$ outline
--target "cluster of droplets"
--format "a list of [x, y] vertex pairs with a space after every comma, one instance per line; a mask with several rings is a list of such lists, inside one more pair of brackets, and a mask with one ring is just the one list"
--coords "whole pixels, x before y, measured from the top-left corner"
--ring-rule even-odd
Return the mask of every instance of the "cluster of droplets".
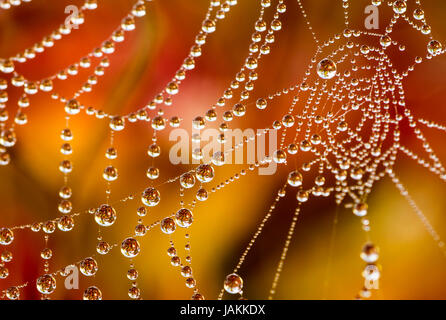
[[204, 300], [204, 296], [200, 293], [197, 287], [197, 282], [193, 275], [191, 252], [190, 236], [189, 232], [185, 234], [186, 243], [184, 247], [186, 255], [184, 259], [185, 262], [181, 262], [183, 261], [179, 255], [179, 253], [172, 240], [170, 240], [170, 246], [167, 250], [167, 254], [170, 258], [170, 262], [173, 267], [178, 268], [181, 275], [185, 280], [185, 286], [193, 290], [193, 294], [191, 297], [192, 300]]
[[[12, 261], [13, 256], [11, 252], [7, 250], [3, 250], [1, 254], [0, 259], [0, 279], [6, 279], [9, 275], [10, 272], [6, 265], [8, 262]], [[7, 228], [0, 228], [0, 245], [4, 246], [8, 246], [12, 243], [14, 239], [14, 235], [13, 231]], [[15, 287], [9, 287], [5, 293], [8, 299], [15, 300], [19, 299], [20, 295], [20, 291]]]
[[[370, 231], [367, 198], [374, 183], [387, 175], [395, 178], [392, 168], [399, 150], [419, 159], [399, 144], [399, 123], [406, 118], [415, 128], [415, 121], [406, 107], [402, 80], [423, 60], [419, 56], [407, 71], [398, 74], [385, 50], [398, 43], [391, 39], [394, 24], [401, 18], [430, 38], [427, 47], [427, 59], [444, 53], [443, 45], [431, 37], [431, 28], [427, 23], [418, 0], [412, 18], [421, 22], [421, 26], [406, 16], [407, 2], [402, 0], [388, 2], [395, 14], [383, 34], [373, 34], [377, 41], [377, 46], [360, 44], [354, 39], [370, 34], [349, 28], [348, 0], [342, 0], [346, 29], [322, 44], [318, 39], [299, 0], [299, 7], [318, 47], [301, 83], [264, 98], [257, 99], [254, 106], [263, 111], [277, 97], [295, 93], [289, 108], [281, 119], [272, 121], [271, 129], [281, 133], [280, 147], [272, 152], [272, 156], [250, 165], [249, 170], [272, 161], [283, 166], [288, 165], [287, 157], [300, 153], [310, 155], [314, 158], [288, 173], [287, 184], [296, 191], [297, 206], [277, 268], [269, 298], [274, 295], [302, 204], [314, 197], [334, 195], [337, 206], [344, 202], [360, 219], [364, 232]], [[152, 162], [146, 172], [151, 184], [139, 195], [143, 205], [137, 209], [138, 218], [134, 234], [124, 239], [119, 246], [124, 257], [131, 259], [127, 277], [132, 282], [128, 294], [131, 299], [141, 299], [141, 294], [137, 284], [138, 273], [132, 260], [141, 250], [138, 238], [158, 224], [164, 234], [171, 235], [178, 227], [188, 229], [194, 221], [194, 209], [197, 203], [207, 200], [209, 195], [246, 174], [245, 169], [208, 191], [202, 186], [215, 178], [214, 166], [225, 165], [227, 152], [215, 152], [210, 161], [167, 182], [178, 181], [180, 186], [180, 207], [175, 213], [147, 226], [141, 221], [149, 208], [157, 206], [161, 200], [161, 192], [151, 183], [159, 178], [160, 171], [155, 165], [155, 160], [162, 152], [156, 136], [166, 128], [168, 121], [172, 128], [180, 126], [181, 118], [177, 116], [166, 119], [160, 105], [172, 106], [172, 97], [178, 94], [187, 72], [195, 68], [195, 61], [202, 53], [202, 46], [209, 34], [215, 32], [218, 20], [222, 20], [237, 1], [211, 0], [206, 16], [190, 52], [163, 91], [144, 107], [127, 115], [109, 115], [98, 109], [83, 106], [79, 101], [80, 94], [90, 91], [109, 64], [108, 58], [103, 58], [85, 84], [68, 100], [53, 91], [53, 79], [63, 80], [78, 73], [78, 68], [91, 68], [91, 60], [115, 53], [115, 44], [124, 41], [125, 32], [135, 30], [135, 17], [145, 16], [145, 1], [137, 1], [130, 14], [123, 19], [119, 28], [101, 46], [79, 61], [53, 76], [37, 82], [29, 81], [15, 71], [14, 62], [24, 62], [32, 58], [45, 47], [49, 47], [64, 34], [69, 33], [64, 26], [36, 46], [15, 57], [0, 60], [0, 72], [13, 73], [12, 86], [25, 87], [15, 119], [15, 124], [26, 124], [26, 116], [21, 109], [29, 106], [28, 95], [33, 95], [39, 90], [52, 93], [52, 97], [64, 103], [68, 126], [62, 131], [63, 144], [60, 152], [66, 156], [58, 168], [64, 175], [64, 184], [59, 193], [61, 218], [27, 226], [34, 231], [44, 230], [46, 246], [41, 252], [45, 274], [37, 279], [36, 285], [43, 298], [54, 292], [56, 285], [54, 274], [49, 274], [48, 261], [53, 255], [48, 247], [48, 235], [58, 228], [63, 231], [70, 231], [74, 226], [71, 201], [71, 190], [66, 183], [73, 166], [68, 157], [72, 151], [70, 143], [72, 136], [67, 120], [84, 109], [88, 115], [109, 119], [110, 145], [106, 152], [108, 164], [102, 173], [106, 183], [106, 203], [89, 211], [100, 228], [114, 225], [117, 216], [115, 208], [109, 204], [112, 182], [118, 178], [118, 170], [111, 162], [118, 157], [114, 142], [114, 134], [125, 129], [126, 122], [149, 121], [153, 131], [152, 142], [147, 152]], [[249, 106], [248, 100], [259, 76], [257, 72], [262, 57], [269, 54], [277, 32], [282, 29], [280, 15], [287, 10], [284, 2], [279, 0], [270, 23], [266, 23], [265, 10], [273, 5], [271, 0], [261, 0], [260, 14], [255, 24], [247, 56], [240, 70], [223, 94], [205, 115], [195, 117], [192, 123], [194, 129], [201, 130], [218, 118], [217, 107], [225, 107], [241, 88], [239, 97], [230, 109], [222, 112], [219, 141], [223, 145], [227, 140], [226, 134], [232, 119], [245, 117]], [[0, 164], [8, 164], [10, 159], [6, 149], [15, 145], [17, 138], [13, 126], [7, 128], [5, 123], [8, 119], [6, 108], [8, 83], [2, 79], [0, 83]], [[257, 230], [234, 271], [224, 279], [223, 288], [227, 293], [243, 295], [243, 281], [238, 272], [249, 251], [278, 202], [286, 194], [285, 187], [280, 189], [274, 202]], [[373, 244], [367, 243], [360, 254], [366, 265], [363, 273], [364, 287], [359, 294], [359, 298], [370, 298], [371, 283], [379, 279], [378, 250]], [[192, 274], [189, 236], [187, 232], [185, 249], [189, 252], [183, 265], [172, 240], [168, 252], [173, 266], [179, 267], [188, 287], [194, 289], [193, 299], [205, 299], [196, 287], [196, 281]], [[90, 256], [79, 263], [80, 271], [86, 276], [94, 276], [99, 268], [96, 260]], [[417, 136], [423, 144], [438, 173], [446, 177], [445, 171], [417, 127]], [[101, 300], [103, 295], [96, 286], [90, 286], [84, 292], [83, 298], [87, 300]], [[97, 249], [99, 255], [107, 254], [114, 246], [103, 240], [99, 231]], [[9, 245], [14, 238], [13, 230], [4, 228], [0, 232], [0, 244]], [[191, 137], [197, 146], [192, 153], [194, 160], [204, 160], [199, 135]], [[12, 254], [5, 253], [0, 266], [0, 277], [6, 278], [9, 272], [4, 264], [12, 259]], [[188, 206], [183, 200], [186, 191], [195, 186], [199, 185], [193, 201]], [[7, 298], [16, 299], [20, 296], [19, 286], [6, 289]], [[355, 126], [346, 116], [358, 110], [362, 115]], [[295, 137], [285, 147], [286, 133], [295, 127]], [[81, 9], [96, 9], [96, 0], [87, 0]], [[313, 171], [317, 171], [313, 182], [303, 178]], [[303, 102], [303, 111], [296, 113], [294, 109], [298, 102]], [[372, 123], [370, 134], [366, 133], [366, 122]], [[83, 24], [83, 13], [73, 23]], [[247, 143], [248, 139], [241, 142], [231, 152]], [[378, 7], [382, 2], [376, 0], [371, 3]], [[149, 116], [151, 110], [157, 110], [153, 118]], [[131, 200], [136, 196], [132, 195], [121, 201]], [[399, 45], [399, 50], [404, 52], [405, 46]], [[382, 148], [390, 142], [390, 148]]]
[[366, 264], [362, 273], [364, 280], [364, 287], [359, 291], [358, 298], [366, 299], [371, 297], [371, 290], [375, 290], [379, 288], [380, 267], [377, 263], [379, 256], [379, 250], [374, 244], [370, 243], [366, 243], [363, 247], [360, 256], [361, 258]]
[[32, 1], [33, 0], [1, 0], [0, 3], [0, 8], [3, 9], [9, 9], [12, 7], [16, 7], [21, 5], [24, 3], [28, 3]]

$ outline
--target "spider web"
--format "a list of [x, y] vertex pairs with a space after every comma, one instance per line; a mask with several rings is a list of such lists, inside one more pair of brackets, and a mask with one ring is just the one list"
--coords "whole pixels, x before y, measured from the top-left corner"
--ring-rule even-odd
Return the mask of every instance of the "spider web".
[[[364, 260], [364, 287], [360, 291], [358, 298], [369, 298], [374, 288], [365, 287], [380, 278], [377, 247], [372, 244], [369, 231], [371, 226], [367, 203], [376, 183], [386, 178], [392, 182], [411, 207], [439, 248], [446, 254], [444, 244], [436, 230], [408, 192], [394, 170], [400, 155], [405, 155], [430, 171], [444, 181], [446, 177], [444, 166], [423, 133], [425, 127], [446, 131], [446, 127], [430, 120], [418, 119], [406, 105], [405, 80], [425, 59], [436, 59], [444, 53], [443, 46], [432, 37], [432, 32], [426, 34], [426, 56], [416, 58], [402, 71], [395, 68], [397, 56], [392, 50], [406, 52], [404, 45], [392, 37], [396, 24], [404, 22], [419, 33], [427, 23], [425, 16], [415, 20], [409, 13], [422, 8], [419, 0], [410, 5], [403, 1], [382, 2], [378, 8], [392, 12], [393, 16], [383, 34], [354, 29], [349, 23], [349, 1], [339, 1], [344, 8], [345, 27], [325, 41], [319, 38], [307, 13], [304, 1], [297, 0], [299, 11], [314, 41], [315, 51], [301, 81], [262, 98], [254, 99], [250, 95], [251, 89], [262, 75], [255, 70], [276, 44], [275, 36], [283, 27], [280, 19], [286, 8], [284, 1], [260, 1], [260, 12], [245, 62], [229, 87], [206, 114], [195, 118], [192, 124], [201, 130], [222, 115], [224, 125], [219, 127], [224, 137], [226, 127], [231, 127], [234, 122], [243, 127], [244, 116], [250, 112], [265, 112], [278, 100], [289, 99], [281, 117], [272, 121], [271, 127], [257, 135], [268, 136], [272, 130], [277, 133], [280, 143], [276, 150], [218, 183], [204, 182], [200, 168], [212, 169], [212, 177], [226, 159], [239, 149], [243, 149], [250, 139], [203, 160], [205, 166], [197, 166], [162, 182], [155, 180], [144, 190], [138, 190], [117, 201], [110, 201], [111, 186], [118, 174], [113, 162], [113, 149], [108, 155], [109, 163], [103, 175], [107, 182], [106, 203], [109, 207], [116, 208], [129, 202], [141, 202], [156, 211], [158, 203], [171, 196], [165, 188], [176, 184], [180, 189], [180, 210], [185, 207], [192, 213], [206, 205], [206, 201], [184, 199], [194, 190], [187, 185], [187, 180], [193, 180], [192, 187], [211, 197], [233, 183], [243, 183], [243, 178], [253, 173], [254, 169], [274, 162], [287, 171], [277, 195], [242, 254], [231, 274], [238, 279], [226, 279], [218, 298], [223, 299], [225, 291], [244, 297], [242, 282], [249, 287], [249, 279], [241, 279], [238, 273], [279, 203], [284, 198], [296, 198], [296, 204], [270, 290], [268, 298], [274, 297], [300, 213], [305, 211], [306, 202], [316, 198], [330, 198], [339, 206], [350, 208], [360, 221], [368, 242], [361, 256]], [[109, 114], [92, 106], [84, 106], [78, 100], [83, 93], [90, 90], [99, 81], [93, 78], [69, 99], [53, 91], [52, 82], [77, 74], [77, 68], [91, 68], [93, 59], [102, 59], [95, 71], [96, 75], [104, 74], [109, 64], [106, 54], [113, 54], [123, 28], [132, 31], [132, 21], [125, 21], [100, 48], [93, 50], [87, 59], [81, 60], [60, 73], [38, 81], [31, 81], [12, 70], [16, 83], [23, 82], [25, 97], [38, 89], [52, 92], [52, 98], [63, 103], [67, 114], [66, 127], [81, 109], [101, 120], [110, 121], [110, 148], [116, 148], [115, 132], [123, 130], [131, 123], [142, 121], [150, 122], [153, 129], [153, 142], [148, 153], [157, 154], [158, 136], [169, 130], [168, 121], [173, 129], [181, 125], [179, 118], [166, 119], [160, 106], [175, 104], [174, 98], [183, 82], [187, 82], [186, 72], [194, 72], [196, 60], [202, 53], [199, 44], [213, 35], [215, 27], [210, 21], [215, 17], [215, 21], [224, 20], [238, 1], [211, 1], [201, 32], [191, 52], [165, 89], [145, 105], [133, 112], [121, 115]], [[34, 229], [48, 235], [57, 227], [62, 231], [71, 231], [77, 218], [87, 214], [100, 214], [101, 206], [73, 213], [64, 198], [60, 201], [70, 209], [63, 216], [47, 221], [2, 229], [3, 232], [15, 232], [22, 229]], [[134, 233], [122, 238], [135, 240], [139, 250], [138, 239], [151, 233], [157, 227], [169, 234], [185, 223], [177, 212], [144, 225], [140, 217]], [[20, 107], [11, 126], [1, 123], [2, 164], [10, 163], [8, 149], [15, 145], [15, 124], [26, 124]], [[187, 274], [185, 267], [192, 268], [190, 249], [182, 256], [175, 250], [171, 249], [171, 262]], [[36, 48], [32, 51], [2, 61], [2, 72], [9, 73], [9, 63], [22, 63], [43, 51]], [[402, 128], [411, 131], [419, 141], [421, 152], [416, 152], [401, 143]], [[186, 285], [192, 288], [194, 300], [204, 298], [194, 277], [186, 275]], [[3, 290], [3, 297], [8, 297], [36, 281], [32, 280]], [[67, 186], [72, 164], [68, 160], [60, 166]], [[128, 294], [133, 298], [140, 298], [141, 294], [135, 281]], [[119, 246], [125, 256], [125, 241], [108, 244], [108, 252]], [[67, 273], [65, 267], [45, 274], [54, 278]], [[137, 18], [136, 6], [151, 3], [139, 0], [127, 18]], [[69, 264], [83, 268], [88, 258]], [[95, 253], [90, 256], [94, 265], [101, 255]], [[192, 156], [202, 161], [201, 149]], [[190, 233], [183, 242], [190, 248]], [[178, 247], [169, 236], [170, 248]], [[406, 8], [403, 12], [397, 13], [399, 4]], [[140, 206], [139, 212], [141, 217], [147, 208]], [[62, 25], [59, 33], [61, 37], [66, 31]], [[49, 45], [56, 39], [43, 39]], [[152, 166], [156, 165], [156, 156], [152, 156]], [[99, 230], [98, 239], [105, 242]], [[131, 270], [136, 266], [131, 259]], [[50, 294], [41, 292], [46, 299]]]

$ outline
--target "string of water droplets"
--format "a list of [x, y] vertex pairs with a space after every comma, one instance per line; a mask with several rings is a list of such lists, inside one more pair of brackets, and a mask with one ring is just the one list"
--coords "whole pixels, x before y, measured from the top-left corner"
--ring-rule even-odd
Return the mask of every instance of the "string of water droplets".
[[[395, 22], [402, 18], [416, 30], [429, 36], [426, 59], [444, 54], [443, 45], [432, 37], [431, 29], [427, 24], [420, 1], [416, 1], [412, 19], [406, 15], [407, 3], [403, 0], [387, 2], [394, 14], [383, 35], [349, 28], [349, 1], [341, 0], [344, 13], [345, 29], [323, 43], [318, 39], [301, 1], [297, 0], [298, 6], [317, 46], [316, 51], [300, 83], [253, 102], [247, 102], [259, 76], [256, 70], [264, 56], [269, 54], [275, 41], [274, 34], [283, 28], [279, 17], [287, 10], [284, 1], [278, 0], [275, 11], [269, 25], [264, 19], [265, 11], [272, 7], [272, 0], [260, 0], [260, 10], [245, 62], [224, 93], [204, 116], [197, 116], [193, 121], [193, 127], [200, 130], [221, 117], [219, 142], [224, 145], [229, 126], [234, 117], [242, 118], [253, 104], [262, 111], [277, 98], [295, 93], [288, 109], [281, 119], [273, 121], [271, 128], [281, 134], [280, 147], [268, 156], [211, 188], [211, 193], [222, 190], [225, 185], [237, 182], [249, 171], [273, 161], [280, 165], [289, 166], [288, 157], [298, 153], [310, 154], [312, 159], [298, 167], [296, 158], [294, 169], [288, 174], [287, 184], [296, 190], [297, 204], [271, 286], [269, 299], [275, 294], [299, 214], [309, 198], [334, 195], [336, 205], [344, 204], [360, 217], [363, 229], [367, 234], [370, 229], [367, 200], [375, 182], [389, 176], [420, 219], [439, 247], [445, 252], [444, 244], [431, 224], [409, 195], [393, 171], [398, 152], [401, 151], [445, 180], [446, 176], [443, 166], [417, 125], [419, 123], [442, 130], [443, 126], [421, 119], [415, 119], [406, 105], [402, 82], [424, 58], [418, 57], [402, 74], [393, 68], [392, 59], [385, 53], [388, 47], [397, 46], [401, 52], [406, 48], [390, 38]], [[215, 167], [223, 165], [232, 152], [248, 143], [250, 139], [244, 140], [233, 148], [214, 153], [210, 161], [156, 186], [152, 182], [160, 177], [155, 161], [162, 149], [157, 142], [157, 133], [165, 130], [167, 120], [173, 129], [181, 125], [181, 116], [165, 119], [161, 105], [169, 106], [173, 104], [172, 96], [178, 94], [181, 83], [186, 79], [186, 72], [193, 69], [208, 35], [216, 31], [217, 21], [223, 19], [237, 1], [211, 0], [200, 31], [189, 54], [164, 90], [145, 106], [132, 113], [124, 115], [111, 115], [99, 109], [83, 106], [78, 100], [83, 92], [89, 92], [109, 65], [108, 58], [103, 58], [85, 85], [68, 100], [53, 91], [52, 80], [64, 80], [77, 74], [78, 67], [91, 68], [91, 59], [115, 53], [115, 43], [123, 42], [125, 33], [134, 30], [136, 25], [134, 18], [146, 15], [145, 1], [138, 1], [109, 39], [105, 40], [100, 47], [56, 75], [39, 81], [30, 81], [14, 71], [14, 62], [22, 63], [34, 58], [43, 48], [54, 44], [51, 38], [45, 38], [42, 43], [16, 57], [1, 60], [0, 69], [4, 74], [12, 73], [11, 84], [24, 89], [13, 124], [9, 128], [5, 125], [8, 118], [5, 105], [8, 101], [6, 80], [1, 82], [1, 128], [0, 141], [3, 146], [0, 152], [1, 164], [6, 165], [11, 161], [6, 150], [16, 144], [15, 124], [27, 124], [23, 109], [29, 106], [28, 96], [38, 91], [52, 92], [52, 98], [62, 102], [67, 113], [66, 127], [62, 132], [62, 140], [69, 141], [74, 137], [68, 126], [70, 118], [84, 109], [87, 115], [110, 120], [110, 145], [106, 153], [108, 163], [102, 175], [107, 182], [106, 203], [80, 213], [71, 213], [71, 191], [67, 184], [72, 165], [69, 159], [62, 160], [60, 170], [64, 175], [64, 185], [60, 192], [59, 210], [64, 216], [49, 221], [0, 229], [0, 244], [9, 245], [14, 239], [14, 230], [29, 229], [35, 232], [43, 230], [46, 243], [57, 227], [62, 231], [71, 231], [74, 227], [74, 218], [85, 212], [94, 213], [95, 221], [102, 227], [110, 227], [117, 219], [116, 205], [139, 198], [144, 205], [137, 209], [138, 218], [134, 234], [124, 239], [121, 244], [110, 244], [98, 234], [97, 253], [76, 263], [84, 276], [92, 276], [98, 271], [97, 254], [107, 254], [115, 247], [120, 246], [122, 254], [131, 260], [127, 277], [133, 283], [128, 292], [130, 298], [141, 299], [141, 292], [137, 284], [138, 272], [132, 259], [142, 251], [137, 237], [145, 235], [157, 225], [169, 236], [179, 227], [189, 228], [193, 222], [196, 205], [208, 199], [209, 194], [204, 186], [213, 180]], [[150, 121], [153, 130], [152, 143], [147, 151], [153, 162], [146, 174], [152, 183], [142, 193], [136, 192], [114, 203], [109, 203], [112, 182], [118, 179], [118, 170], [110, 161], [118, 157], [113, 134], [126, 128], [126, 122]], [[219, 299], [223, 298], [224, 292], [245, 297], [243, 293], [244, 281], [239, 274], [239, 270], [280, 200], [287, 192], [283, 186], [247, 246], [233, 272], [226, 277]], [[176, 213], [146, 225], [142, 221], [148, 207], [156, 207], [161, 200], [160, 186], [180, 182], [180, 207]], [[360, 255], [366, 264], [363, 274], [365, 286], [359, 292], [358, 298], [369, 298], [375, 281], [380, 278], [379, 251], [375, 245], [368, 241], [364, 246]], [[171, 238], [168, 254], [173, 266], [179, 267], [187, 287], [194, 289], [192, 299], [204, 299], [204, 295], [199, 292], [192, 272], [190, 251], [183, 265]], [[47, 245], [41, 255], [45, 262], [45, 273], [34, 282], [43, 299], [48, 297], [56, 288], [56, 275], [65, 275], [66, 267], [49, 274], [49, 260], [52, 256]], [[428, 162], [400, 144], [399, 123], [407, 120], [429, 157]], [[3, 297], [16, 300], [27, 283], [2, 290]], [[93, 300], [102, 299], [102, 291], [96, 286], [90, 286], [84, 291], [83, 298]], [[196, 186], [196, 178], [200, 185], [194, 200], [186, 206], [183, 200], [186, 191]], [[12, 259], [12, 253], [2, 254], [1, 277], [6, 278], [10, 273], [4, 264]], [[361, 36], [371, 36], [380, 39], [376, 46], [361, 44]], [[71, 154], [71, 145], [64, 143], [60, 152], [66, 156]], [[52, 39], [56, 40], [67, 31], [62, 25], [58, 32], [52, 34]], [[96, 9], [96, 0], [87, 0], [83, 8]], [[295, 126], [296, 131], [289, 144], [285, 146], [289, 130]], [[237, 100], [229, 110], [221, 111], [216, 107], [223, 108], [233, 99]], [[204, 159], [199, 147], [192, 157], [198, 160]], [[318, 168], [313, 182], [308, 179], [313, 167]], [[190, 233], [186, 233], [185, 247], [190, 250]], [[360, 114], [359, 119], [346, 120], [351, 114]], [[373, 0], [372, 5], [381, 6], [381, 1]], [[302, 111], [295, 111], [297, 105], [302, 105]], [[82, 16], [75, 21], [82, 25]], [[370, 121], [370, 133], [365, 132]], [[150, 117], [152, 111], [157, 114]]]

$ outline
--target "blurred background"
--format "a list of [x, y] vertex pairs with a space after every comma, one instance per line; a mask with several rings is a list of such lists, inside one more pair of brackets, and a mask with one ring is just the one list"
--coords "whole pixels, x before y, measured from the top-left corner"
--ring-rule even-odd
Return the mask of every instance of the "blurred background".
[[[147, 16], [137, 19], [137, 30], [126, 33], [126, 42], [116, 45], [116, 53], [110, 57], [111, 66], [91, 93], [84, 94], [79, 101], [113, 114], [124, 114], [140, 108], [165, 86], [188, 53], [206, 12], [208, 1], [161, 0], [148, 3]], [[365, 239], [359, 220], [349, 209], [339, 208], [335, 242], [331, 242], [335, 207], [332, 199], [315, 198], [305, 205], [301, 213], [276, 294], [276, 299], [352, 299], [362, 286], [361, 270], [364, 266], [359, 254]], [[446, 259], [402, 196], [387, 178], [376, 184], [368, 203], [371, 222], [371, 239], [380, 249], [381, 279], [374, 299], [446, 299]], [[285, 167], [274, 176], [250, 175], [214, 194], [194, 211], [195, 220], [191, 228], [192, 266], [199, 291], [208, 299], [216, 299], [226, 275], [231, 272], [252, 235], [274, 199], [288, 171]], [[57, 167], [61, 159], [59, 133], [65, 126], [63, 105], [51, 99], [49, 94], [39, 93], [31, 97], [31, 106], [26, 110], [29, 124], [17, 127], [18, 143], [11, 150], [11, 165], [0, 168], [0, 226], [12, 226], [57, 218], [58, 191], [64, 180]], [[206, 112], [227, 87], [244, 61], [259, 8], [258, 1], [246, 0], [233, 7], [203, 47], [203, 56], [197, 59], [196, 69], [189, 73], [171, 107], [164, 107], [167, 116], [178, 115], [184, 119], [182, 127], [189, 129], [192, 117]], [[116, 28], [135, 2], [131, 0], [98, 0], [98, 10], [86, 11], [84, 24], [33, 60], [16, 67], [17, 71], [34, 80], [44, 79], [77, 61], [100, 44]], [[264, 57], [258, 70], [260, 76], [250, 102], [301, 81], [315, 47], [295, 0], [285, 0], [288, 10], [283, 16], [283, 30], [277, 33], [270, 55]], [[109, 143], [108, 122], [82, 113], [71, 120], [74, 171], [68, 178], [73, 191], [74, 212], [96, 207], [105, 201], [105, 184], [101, 174], [107, 163], [104, 153]], [[65, 7], [69, 5], [83, 6], [80, 0], [35, 0], [18, 8], [0, 11], [0, 57], [7, 57], [23, 51], [56, 29], [66, 18]], [[280, 204], [240, 271], [245, 283], [245, 296], [249, 299], [267, 298], [295, 205], [295, 195], [291, 194]], [[140, 240], [142, 252], [134, 261], [140, 275], [138, 282], [144, 299], [187, 299], [192, 295], [178, 269], [171, 266], [166, 251], [169, 246], [168, 238], [156, 228]], [[119, 171], [119, 179], [112, 184], [111, 202], [143, 189], [150, 183], [144, 174], [151, 163], [146, 151], [152, 137], [152, 130], [147, 122], [128, 125], [115, 139], [119, 157], [114, 162]], [[446, 123], [444, 109], [446, 57], [442, 56], [420, 64], [405, 82], [407, 104], [415, 116]], [[395, 170], [415, 200], [441, 236], [446, 239], [446, 207], [445, 186], [440, 179], [401, 154]], [[125, 277], [130, 262], [116, 248], [108, 255], [98, 257], [99, 271], [95, 277], [80, 276], [80, 290], [65, 290], [61, 276], [52, 299], [80, 299], [85, 288], [94, 284], [101, 289], [104, 299], [126, 299], [130, 281]], [[57, 269], [95, 253], [97, 227], [91, 215], [85, 214], [78, 218], [74, 230], [67, 233], [57, 231], [50, 236], [49, 245], [54, 254], [49, 270]], [[15, 241], [7, 248], [15, 257], [8, 265], [11, 275], [0, 283], [0, 289], [34, 280], [44, 272], [40, 251], [44, 247], [43, 232], [15, 231]], [[324, 0], [316, 1], [302, 0], [319, 39], [325, 40], [344, 29], [341, 1]], [[416, 55], [425, 56], [427, 40], [401, 20], [394, 27], [395, 35], [408, 49], [398, 55], [394, 65], [402, 71]], [[115, 206], [119, 218], [111, 228], [102, 228], [103, 238], [111, 243], [119, 242], [133, 233], [139, 199]], [[435, 38], [442, 42], [446, 39], [446, 2], [439, 0], [423, 0], [422, 4]], [[161, 205], [150, 211], [143, 221], [147, 224], [178, 210], [178, 182], [160, 189], [162, 197]], [[244, 127], [263, 128], [282, 116], [287, 104], [278, 103], [266, 112], [252, 112], [245, 118]], [[168, 130], [160, 133], [163, 155], [155, 161], [161, 172], [159, 181], [164, 181], [179, 174], [192, 166], [173, 166], [167, 161]], [[55, 90], [66, 96], [72, 95], [86, 79], [88, 72], [83, 71], [68, 80], [54, 82]], [[350, 19], [353, 27], [364, 29], [364, 9], [370, 0], [351, 0]], [[443, 132], [422, 128], [440, 159], [446, 159]], [[233, 165], [218, 169], [212, 185], [224, 180], [243, 166]], [[391, 15], [388, 7], [383, 4], [380, 8], [380, 31], [384, 30]], [[401, 142], [417, 152], [421, 150], [418, 141], [409, 133]], [[173, 238], [184, 258], [184, 230], [177, 230]], [[39, 295], [32, 282], [22, 293], [22, 298], [38, 299]], [[11, 90], [8, 108], [13, 115], [19, 91]], [[186, 199], [192, 199], [195, 191], [186, 193]], [[332, 243], [333, 257], [329, 254]]]

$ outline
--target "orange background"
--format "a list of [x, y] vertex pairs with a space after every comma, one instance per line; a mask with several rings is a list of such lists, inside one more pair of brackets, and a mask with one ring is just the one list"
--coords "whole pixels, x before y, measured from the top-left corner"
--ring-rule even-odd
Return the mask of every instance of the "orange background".
[[[149, 3], [146, 17], [137, 19], [137, 30], [126, 33], [126, 42], [116, 45], [116, 53], [110, 57], [111, 65], [91, 93], [84, 94], [80, 99], [82, 103], [100, 108], [111, 114], [123, 114], [140, 108], [164, 87], [186, 56], [206, 11], [207, 1], [162, 0]], [[331, 268], [326, 278], [334, 210], [333, 200], [312, 200], [303, 207], [276, 295], [276, 299], [351, 299], [362, 286], [360, 251], [365, 239], [358, 219], [347, 209], [340, 209]], [[446, 260], [405, 200], [387, 178], [376, 184], [369, 201], [372, 240], [380, 247], [382, 271], [379, 290], [373, 297], [383, 299], [446, 299]], [[18, 141], [11, 154], [13, 163], [0, 169], [0, 226], [12, 226], [57, 218], [58, 191], [64, 181], [57, 167], [61, 159], [59, 133], [65, 127], [63, 105], [43, 92], [31, 97], [31, 105], [26, 111], [30, 123], [17, 128]], [[274, 176], [259, 176], [254, 174], [224, 188], [195, 210], [195, 221], [191, 228], [192, 266], [201, 293], [207, 298], [216, 298], [226, 274], [230, 273], [253, 233], [272, 202], [288, 170], [283, 168]], [[178, 115], [184, 119], [182, 127], [189, 128], [192, 116], [205, 113], [227, 87], [247, 55], [249, 41], [259, 9], [258, 0], [241, 0], [217, 26], [217, 31], [209, 37], [194, 70], [189, 73], [172, 106], [164, 108], [167, 116]], [[101, 43], [116, 27], [134, 3], [130, 0], [100, 0], [98, 10], [86, 11], [84, 24], [33, 60], [15, 68], [29, 79], [40, 80], [75, 62]], [[97, 206], [105, 200], [105, 183], [101, 176], [107, 162], [104, 153], [109, 144], [107, 120], [97, 120], [83, 112], [71, 120], [74, 169], [68, 180], [73, 192], [74, 212]], [[299, 82], [315, 49], [314, 44], [295, 2], [290, 0], [283, 18], [283, 30], [278, 33], [270, 55], [263, 58], [258, 71], [260, 76], [250, 101]], [[22, 51], [58, 27], [67, 18], [63, 8], [68, 5], [82, 5], [82, 1], [35, 0], [18, 8], [0, 11], [0, 56], [6, 57]], [[286, 200], [281, 202], [273, 218], [252, 250], [240, 272], [245, 282], [245, 296], [249, 299], [262, 299], [267, 297], [296, 201], [291, 191]], [[178, 269], [171, 266], [166, 251], [169, 246], [168, 238], [157, 227], [140, 240], [142, 253], [134, 260], [140, 275], [138, 282], [144, 299], [187, 299], [192, 295]], [[145, 173], [151, 162], [145, 151], [153, 134], [147, 123], [137, 122], [115, 136], [119, 157], [114, 161], [121, 177], [112, 184], [112, 202], [144, 189], [148, 183]], [[415, 116], [446, 123], [444, 111], [446, 56], [441, 56], [418, 66], [405, 82], [407, 104]], [[440, 235], [446, 237], [444, 184], [435, 176], [400, 153], [396, 172]], [[125, 276], [130, 262], [115, 249], [108, 255], [98, 257], [99, 271], [94, 278], [81, 277], [79, 290], [64, 290], [61, 277], [52, 299], [80, 299], [86, 286], [97, 285], [102, 291], [104, 299], [126, 299], [130, 282]], [[97, 227], [92, 216], [83, 215], [69, 234], [56, 230], [49, 238], [54, 257], [50, 262], [51, 271], [95, 253]], [[0, 283], [0, 289], [35, 279], [43, 272], [40, 250], [44, 247], [43, 232], [16, 231], [14, 243], [7, 248], [15, 257], [8, 265], [11, 275]], [[342, 1], [302, 1], [319, 38], [324, 40], [343, 29]], [[402, 70], [417, 55], [425, 55], [427, 41], [401, 20], [395, 25], [396, 35], [409, 49], [397, 57], [394, 65]], [[103, 232], [105, 240], [116, 243], [133, 233], [139, 200], [117, 205], [118, 222]], [[423, 0], [423, 5], [435, 39], [446, 40], [445, 3], [439, 0]], [[144, 218], [146, 225], [178, 209], [178, 183], [161, 188], [162, 202]], [[281, 117], [287, 105], [276, 104], [264, 112], [247, 112], [244, 127], [262, 128]], [[167, 160], [167, 129], [161, 133], [163, 156], [155, 161], [161, 169], [160, 182], [181, 173], [187, 166], [171, 166]], [[65, 81], [55, 81], [55, 90], [69, 96], [86, 80], [87, 71]], [[443, 132], [421, 127], [440, 159], [446, 159]], [[350, 9], [351, 25], [363, 29], [365, 0], [354, 0]], [[243, 166], [229, 166], [218, 170], [212, 186]], [[39, 295], [32, 282], [22, 293], [22, 298], [38, 299]], [[380, 9], [380, 32], [387, 24], [390, 8], [382, 5]], [[173, 238], [183, 256], [184, 230], [177, 230]], [[409, 134], [402, 143], [419, 152], [419, 143]], [[14, 114], [17, 94], [11, 90], [10, 114]], [[186, 198], [191, 200], [195, 192], [187, 192]]]

